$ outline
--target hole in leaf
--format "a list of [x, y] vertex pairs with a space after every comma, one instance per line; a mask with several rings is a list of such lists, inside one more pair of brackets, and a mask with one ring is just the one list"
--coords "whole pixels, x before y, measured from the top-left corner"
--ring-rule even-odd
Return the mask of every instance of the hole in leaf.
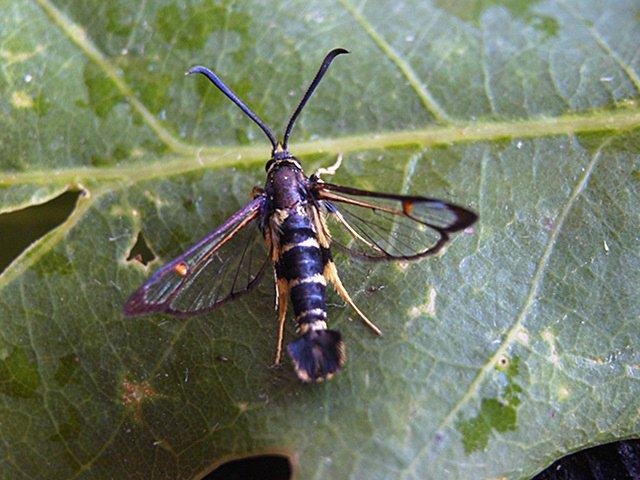
[[220, 465], [212, 471], [202, 477], [202, 480], [289, 480], [292, 476], [292, 470], [291, 465], [287, 457], [282, 455], [258, 455], [233, 460]]
[[152, 261], [156, 258], [155, 254], [152, 252], [146, 241], [142, 232], [140, 231], [138, 234], [136, 241], [129, 254], [126, 261], [137, 261], [145, 265]]
[[64, 222], [74, 210], [78, 197], [83, 193], [80, 191], [68, 191], [45, 203], [0, 215], [0, 237], [2, 241], [2, 247], [0, 251], [0, 274], [15, 259], [34, 242]]
[[531, 480], [607, 480], [611, 479], [624, 480], [635, 480], [640, 478], [640, 439], [625, 441], [615, 442], [594, 447], [580, 451], [564, 457], [554, 463]]

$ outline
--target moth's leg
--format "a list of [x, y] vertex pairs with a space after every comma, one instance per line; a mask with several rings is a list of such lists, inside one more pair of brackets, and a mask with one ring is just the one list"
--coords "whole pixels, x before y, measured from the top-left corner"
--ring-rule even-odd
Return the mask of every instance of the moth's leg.
[[278, 325], [276, 347], [274, 362], [274, 365], [279, 365], [281, 360], [284, 331], [288, 298], [288, 283], [286, 279], [276, 279], [276, 292], [277, 290], [276, 306], [278, 314]]
[[321, 175], [334, 175], [338, 169], [341, 165], [342, 161], [342, 154], [340, 153], [337, 157], [336, 162], [332, 165], [328, 167], [322, 167], [317, 170], [312, 176], [316, 178], [321, 181]]
[[337, 270], [333, 261], [329, 261], [325, 264], [324, 271], [324, 276], [333, 286], [336, 291], [343, 300], [352, 307], [361, 318], [364, 324], [373, 331], [377, 336], [382, 334], [381, 330], [366, 317], [354, 303], [343, 285], [338, 275]]

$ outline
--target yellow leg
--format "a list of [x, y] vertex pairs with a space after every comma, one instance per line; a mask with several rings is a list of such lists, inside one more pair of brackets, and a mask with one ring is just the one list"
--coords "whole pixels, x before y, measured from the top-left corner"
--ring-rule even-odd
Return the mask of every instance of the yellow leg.
[[274, 365], [279, 365], [281, 360], [284, 331], [286, 317], [287, 305], [288, 284], [286, 280], [279, 279], [276, 281], [277, 297], [278, 325], [276, 348], [274, 363]]
[[369, 328], [377, 335], [382, 335], [381, 330], [366, 317], [354, 303], [346, 290], [340, 281], [335, 264], [330, 260], [325, 266], [324, 271], [324, 275], [331, 283], [336, 291], [343, 300], [352, 307], [361, 318], [364, 324]]

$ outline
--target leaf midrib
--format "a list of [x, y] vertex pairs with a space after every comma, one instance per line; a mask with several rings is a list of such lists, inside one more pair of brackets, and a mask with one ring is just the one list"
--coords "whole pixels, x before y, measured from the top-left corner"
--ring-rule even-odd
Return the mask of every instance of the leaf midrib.
[[[527, 138], [611, 130], [617, 131], [640, 126], [640, 111], [634, 102], [631, 109], [589, 111], [555, 117], [544, 117], [533, 119], [462, 121], [452, 120], [423, 87], [409, 66], [373, 28], [358, 10], [345, 1], [339, 0], [342, 6], [404, 75], [425, 108], [439, 121], [449, 123], [441, 126], [426, 126], [420, 129], [355, 135], [304, 142], [295, 146], [293, 153], [299, 156], [321, 153], [332, 155], [370, 149], [395, 148], [403, 146], [425, 147], [463, 142], [501, 140], [507, 138]], [[205, 147], [182, 142], [157, 119], [133, 93], [116, 69], [90, 39], [82, 27], [76, 24], [48, 0], [34, 0], [51, 19], [114, 84], [134, 110], [171, 152], [160, 162], [109, 167], [88, 167], [44, 170], [16, 173], [0, 178], [0, 186], [20, 184], [51, 184], [53, 174], [57, 184], [85, 183], [97, 180], [144, 180], [180, 174], [207, 168], [248, 165], [265, 162], [268, 155], [268, 146], [237, 146]]]
[[[612, 111], [595, 111], [558, 117], [499, 122], [491, 121], [429, 127], [421, 129], [396, 131], [377, 134], [363, 134], [303, 142], [293, 146], [292, 152], [299, 157], [321, 153], [329, 155], [346, 154], [365, 150], [407, 147], [421, 148], [477, 141], [496, 141], [508, 139], [522, 139], [607, 131], [618, 132], [640, 127], [640, 110], [621, 110]], [[172, 176], [210, 168], [237, 167], [267, 162], [269, 151], [268, 145], [260, 146], [247, 146], [211, 147], [189, 146], [185, 153], [165, 155], [159, 162], [103, 167], [74, 167], [59, 169], [47, 169], [7, 174], [0, 178], [0, 186], [27, 184], [65, 185], [88, 183], [99, 181], [139, 181]]]

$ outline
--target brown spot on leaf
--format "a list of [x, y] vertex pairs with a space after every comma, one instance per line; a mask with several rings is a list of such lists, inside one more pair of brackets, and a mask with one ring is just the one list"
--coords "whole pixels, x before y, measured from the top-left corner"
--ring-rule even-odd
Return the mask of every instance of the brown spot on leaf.
[[157, 393], [147, 381], [137, 383], [125, 378], [122, 383], [122, 391], [121, 400], [123, 405], [131, 407], [133, 410], [133, 416], [137, 423], [142, 421], [142, 402], [151, 398], [157, 395]]

